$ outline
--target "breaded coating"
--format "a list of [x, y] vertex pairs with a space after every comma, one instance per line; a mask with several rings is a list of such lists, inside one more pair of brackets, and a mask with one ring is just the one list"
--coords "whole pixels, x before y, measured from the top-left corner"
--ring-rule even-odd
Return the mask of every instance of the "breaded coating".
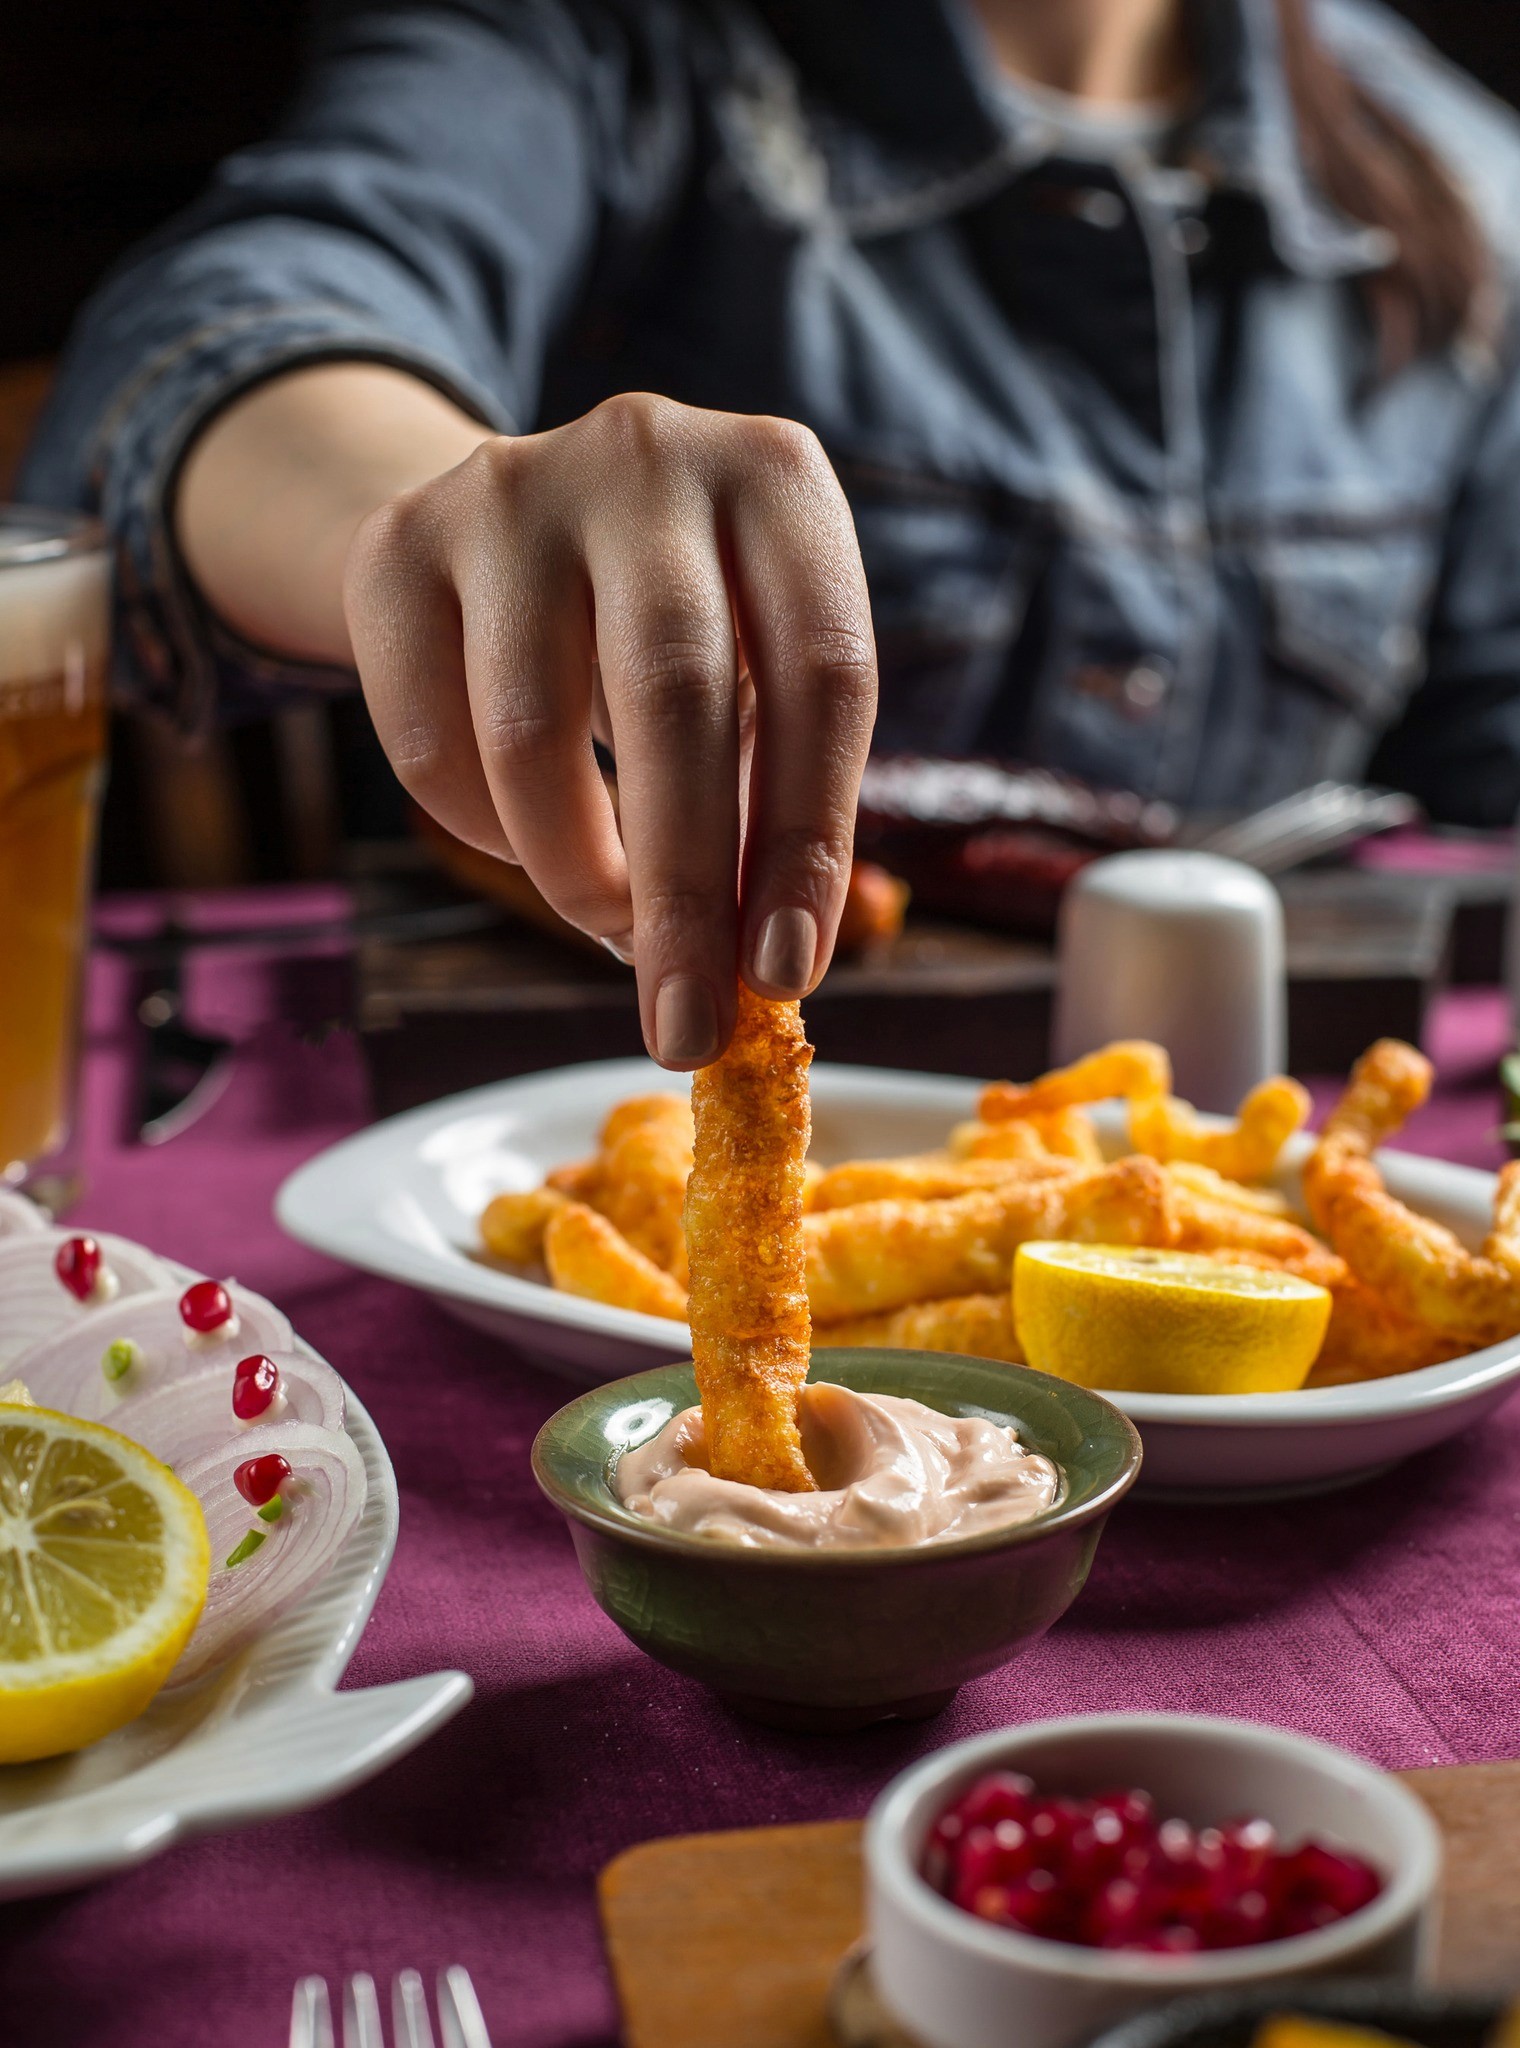
[[1050, 1234], [1074, 1241], [1114, 1245], [1171, 1248], [1179, 1242], [1178, 1195], [1163, 1169], [1149, 1159], [1125, 1157], [1060, 1184], [1060, 1211]]
[[568, 1202], [554, 1211], [544, 1232], [543, 1253], [552, 1284], [563, 1291], [625, 1309], [680, 1322], [687, 1316], [687, 1295], [677, 1282], [626, 1240], [609, 1219], [584, 1204]]
[[888, 1314], [859, 1318], [813, 1329], [814, 1349], [844, 1346], [919, 1349], [954, 1353], [1013, 1363], [1025, 1362], [1015, 1334], [1010, 1293], [1006, 1287], [999, 1291], [917, 1303]]
[[997, 1122], [1117, 1097], [1134, 1098], [1169, 1095], [1172, 1081], [1170, 1059], [1163, 1048], [1148, 1041], [1117, 1041], [1061, 1069], [1054, 1070], [1028, 1084], [993, 1082], [983, 1090], [978, 1113], [984, 1122]]
[[1279, 1075], [1260, 1083], [1241, 1103], [1234, 1126], [1209, 1129], [1189, 1104], [1169, 1095], [1136, 1097], [1129, 1104], [1129, 1135], [1133, 1149], [1163, 1162], [1185, 1161], [1205, 1166], [1237, 1182], [1261, 1181], [1270, 1175], [1287, 1140], [1305, 1124], [1312, 1104], [1307, 1090], [1293, 1078]]
[[787, 1491], [815, 1489], [803, 1455], [796, 1413], [810, 1358], [811, 1328], [803, 1254], [804, 1161], [811, 1131], [807, 1075], [811, 1057], [797, 1003], [766, 1002], [741, 984], [734, 1037], [723, 1058], [694, 1075], [695, 1160], [687, 1186], [685, 1223], [691, 1281], [689, 1321], [711, 1467], [714, 1476]]
[[479, 1224], [482, 1241], [491, 1256], [515, 1264], [533, 1264], [542, 1260], [546, 1227], [551, 1218], [570, 1198], [547, 1184], [535, 1190], [506, 1192], [494, 1197], [482, 1213]]

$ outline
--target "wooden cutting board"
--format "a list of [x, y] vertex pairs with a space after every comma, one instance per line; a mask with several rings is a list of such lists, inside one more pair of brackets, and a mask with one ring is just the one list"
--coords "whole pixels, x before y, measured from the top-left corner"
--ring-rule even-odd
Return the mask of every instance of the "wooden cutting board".
[[[643, 1050], [633, 976], [595, 948], [585, 953], [525, 923], [505, 922], [493, 929], [454, 936], [366, 937], [355, 954], [355, 1013], [372, 1079], [377, 1115], [387, 1115], [450, 1091], [572, 1061], [635, 1055]], [[837, 962], [808, 1001], [808, 1032], [821, 1059], [953, 1074], [1030, 1074], [1045, 1067], [1056, 957], [1049, 943], [912, 915], [900, 939], [865, 956]], [[1282, 878], [1286, 928], [1290, 1065], [1297, 1073], [1343, 1072], [1373, 1038], [1390, 1034], [1418, 1042], [1426, 1005], [1442, 983], [1456, 907], [1455, 883], [1432, 877], [1310, 870]], [[358, 909], [399, 920], [463, 900], [416, 847], [355, 849], [350, 869]]]
[[[670, 1838], [638, 1845], [615, 1860], [602, 1874], [599, 1890], [604, 1935], [622, 2013], [625, 2048], [835, 2048], [825, 2008], [839, 1961], [863, 1931], [859, 1821], [843, 1821]], [[1401, 1775], [1432, 1809], [1446, 1837], [1446, 1866], [1438, 1981], [1454, 1988], [1520, 1988], [1520, 1762], [1416, 1770]]]

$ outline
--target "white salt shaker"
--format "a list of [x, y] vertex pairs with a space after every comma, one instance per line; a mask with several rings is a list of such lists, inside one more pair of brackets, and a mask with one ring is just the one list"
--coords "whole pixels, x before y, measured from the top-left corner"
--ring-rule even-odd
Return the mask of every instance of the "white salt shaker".
[[1205, 1110], [1232, 1111], [1255, 1084], [1284, 1069], [1286, 1050], [1286, 984], [1282, 908], [1277, 892], [1264, 876], [1243, 864], [1203, 852], [1144, 849], [1101, 859], [1081, 871], [1064, 895], [1059, 924], [1059, 973], [1053, 1024], [1053, 1059], [1062, 1065], [1114, 1039], [1143, 1038], [1163, 1044], [1172, 1059], [1175, 1092]]

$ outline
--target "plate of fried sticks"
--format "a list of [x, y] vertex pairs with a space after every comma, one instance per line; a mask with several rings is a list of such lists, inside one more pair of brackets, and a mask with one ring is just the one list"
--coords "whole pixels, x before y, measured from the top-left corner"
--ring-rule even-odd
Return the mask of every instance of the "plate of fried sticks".
[[[1430, 1069], [1414, 1049], [1383, 1040], [1362, 1059], [1320, 1136], [1306, 1135], [1307, 1096], [1283, 1076], [1261, 1084], [1233, 1120], [1202, 1116], [1171, 1097], [1164, 1051], [1137, 1041], [1023, 1085], [816, 1064], [806, 1230], [814, 1348], [878, 1343], [1018, 1360], [1008, 1285], [1016, 1245], [1034, 1237], [1173, 1246], [1281, 1265], [1330, 1288], [1334, 1306], [1323, 1352], [1301, 1391], [1242, 1395], [1114, 1394], [1145, 1438], [1144, 1486], [1202, 1498], [1310, 1490], [1354, 1481], [1459, 1433], [1505, 1398], [1520, 1370], [1520, 1164], [1499, 1176], [1380, 1148], [1424, 1096]], [[581, 1064], [479, 1088], [382, 1122], [310, 1161], [279, 1191], [277, 1216], [291, 1234], [329, 1255], [427, 1291], [445, 1308], [585, 1384], [689, 1355], [681, 1205], [692, 1152], [687, 1086], [646, 1060]]]

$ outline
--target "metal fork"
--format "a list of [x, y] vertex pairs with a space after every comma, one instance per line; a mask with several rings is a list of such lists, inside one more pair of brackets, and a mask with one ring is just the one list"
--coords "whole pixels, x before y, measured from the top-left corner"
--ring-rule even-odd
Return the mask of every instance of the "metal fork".
[[[437, 1980], [438, 2022], [442, 2048], [492, 2048], [468, 1970], [457, 1964], [441, 1972]], [[350, 1976], [342, 1990], [341, 2048], [386, 2048], [379, 1998], [373, 1977], [361, 1971]], [[327, 1980], [311, 1974], [298, 1981], [293, 1998], [289, 2048], [336, 2048]], [[423, 1979], [416, 1970], [403, 1970], [393, 1980], [391, 2001], [393, 2048], [435, 2048]]]

